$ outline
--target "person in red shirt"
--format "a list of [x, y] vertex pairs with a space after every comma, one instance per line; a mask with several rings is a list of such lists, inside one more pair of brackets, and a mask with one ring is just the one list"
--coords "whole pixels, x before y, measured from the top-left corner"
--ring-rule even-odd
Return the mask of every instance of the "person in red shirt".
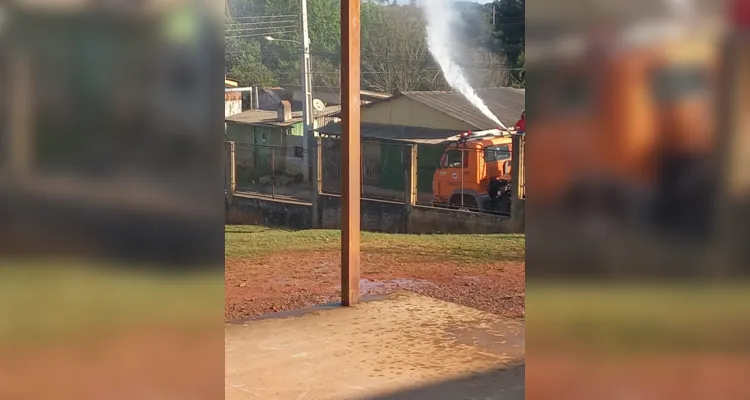
[[520, 118], [515, 125], [515, 130], [518, 132], [524, 133], [525, 131], [525, 110], [523, 110]]

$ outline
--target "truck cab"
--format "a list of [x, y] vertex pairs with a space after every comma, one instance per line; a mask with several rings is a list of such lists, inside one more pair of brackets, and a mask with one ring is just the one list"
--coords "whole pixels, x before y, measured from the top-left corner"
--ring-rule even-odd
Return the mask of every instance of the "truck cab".
[[512, 150], [511, 132], [497, 129], [477, 132], [465, 132], [458, 136], [455, 143], [448, 145], [441, 158], [440, 164], [433, 177], [433, 204], [439, 206], [446, 206], [470, 211], [491, 210], [496, 210], [497, 192], [490, 193], [490, 187], [497, 188], [502, 192], [502, 182], [510, 182]]
[[[619, 223], [626, 221], [652, 221], [677, 211], [673, 205], [680, 198], [701, 200], [702, 185], [679, 193], [672, 193], [679, 182], [697, 182], [707, 168], [705, 160], [712, 146], [712, 91], [714, 76], [714, 38], [710, 30], [696, 28], [696, 32], [673, 29], [663, 23], [652, 37], [638, 41], [624, 33], [613, 38], [607, 52], [589, 43], [579, 53], [536, 61], [534, 75], [542, 78], [530, 82], [529, 105], [533, 118], [533, 131], [526, 143], [534, 152], [527, 159], [527, 180], [532, 191], [534, 208], [553, 211], [566, 216], [595, 213], [597, 218]], [[685, 210], [675, 219], [684, 219], [695, 211]]]

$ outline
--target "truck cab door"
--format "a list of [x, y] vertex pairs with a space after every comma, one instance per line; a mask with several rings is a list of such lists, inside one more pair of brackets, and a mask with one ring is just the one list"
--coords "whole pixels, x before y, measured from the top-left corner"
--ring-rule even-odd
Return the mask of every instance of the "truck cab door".
[[448, 200], [453, 192], [460, 191], [463, 187], [463, 182], [469, 179], [471, 172], [469, 165], [469, 155], [466, 149], [450, 148], [442, 155], [439, 173], [439, 180], [437, 197]]

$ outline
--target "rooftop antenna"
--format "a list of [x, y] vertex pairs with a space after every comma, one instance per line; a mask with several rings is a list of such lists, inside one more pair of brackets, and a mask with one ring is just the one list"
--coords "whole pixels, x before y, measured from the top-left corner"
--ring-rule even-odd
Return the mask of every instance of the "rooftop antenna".
[[321, 112], [325, 110], [325, 103], [319, 99], [313, 99], [312, 105], [315, 110], [319, 112]]

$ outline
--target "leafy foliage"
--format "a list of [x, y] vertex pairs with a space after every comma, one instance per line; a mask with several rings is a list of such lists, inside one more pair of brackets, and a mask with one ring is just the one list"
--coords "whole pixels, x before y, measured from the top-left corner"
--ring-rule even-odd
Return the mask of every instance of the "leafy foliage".
[[514, 86], [522, 85], [525, 81], [523, 70], [520, 68], [525, 68], [524, 46], [525, 44], [525, 0], [495, 0], [493, 4], [494, 8], [494, 20], [493, 33], [494, 41], [492, 45], [495, 52], [503, 55], [508, 64], [510, 77]]
[[[362, 88], [387, 92], [402, 90], [443, 90], [447, 88], [439, 69], [428, 51], [425, 36], [425, 24], [421, 11], [414, 0], [398, 3], [389, 0], [363, 0], [361, 6], [362, 40]], [[244, 85], [260, 84], [266, 86], [285, 84], [298, 84], [301, 73], [300, 57], [299, 0], [233, 0], [228, 3], [227, 11], [236, 18], [227, 18], [226, 48], [226, 73]], [[499, 0], [486, 5], [468, 2], [459, 3], [458, 7], [463, 23], [459, 35], [462, 43], [466, 43], [465, 54], [460, 61], [476, 86], [523, 85], [523, 73], [515, 68], [523, 68], [524, 0]], [[313, 86], [340, 86], [340, 0], [307, 0]], [[492, 16], [493, 4], [496, 14], [494, 27]], [[263, 36], [271, 36], [278, 40], [268, 41]]]

